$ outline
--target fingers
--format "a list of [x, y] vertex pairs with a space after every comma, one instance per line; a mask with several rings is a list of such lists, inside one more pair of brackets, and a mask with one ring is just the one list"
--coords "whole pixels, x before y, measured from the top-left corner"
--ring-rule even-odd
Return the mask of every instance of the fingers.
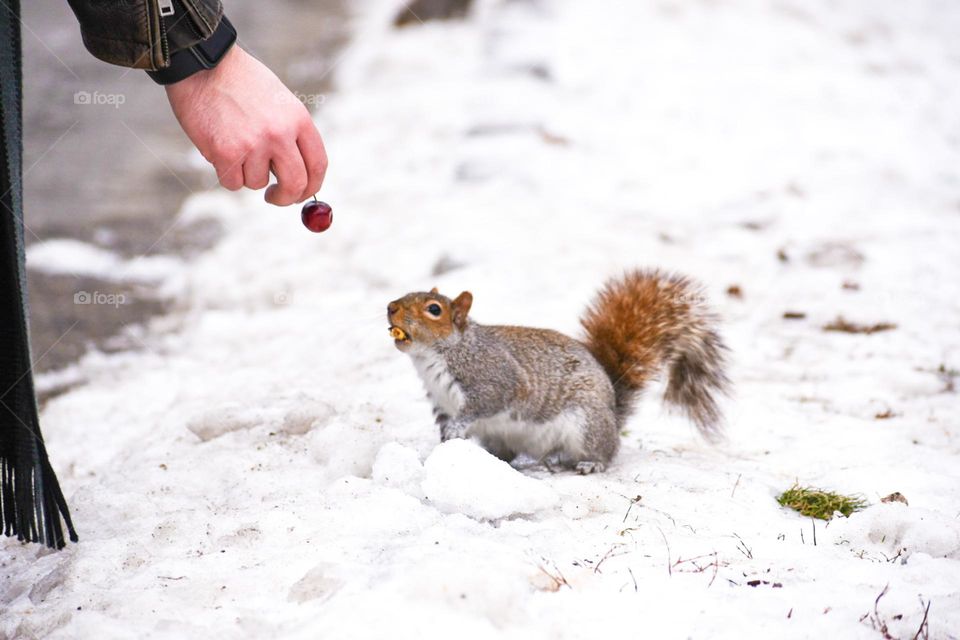
[[[265, 199], [272, 204], [283, 206], [304, 200], [320, 189], [328, 163], [323, 143], [306, 108], [269, 69], [235, 45], [214, 71], [199, 73], [167, 87], [167, 95], [178, 121], [205, 158], [215, 166], [219, 183], [232, 191], [242, 188], [261, 189], [270, 183], [271, 164], [279, 182], [267, 188]], [[276, 100], [267, 100], [264, 96], [277, 96]]]
[[270, 157], [259, 152], [248, 157], [243, 164], [243, 184], [248, 188], [254, 190], [262, 189], [268, 185], [270, 176]]
[[280, 152], [273, 155], [271, 160], [278, 182], [267, 188], [265, 199], [268, 203], [280, 206], [285, 206], [296, 203], [303, 199], [302, 195], [307, 188], [308, 176], [304, 161], [295, 142], [292, 140], [283, 146]]
[[213, 165], [216, 171], [219, 183], [225, 188], [232, 191], [238, 190], [244, 186], [245, 180], [243, 166], [246, 159], [250, 156], [253, 146], [240, 140], [232, 139], [220, 139], [212, 143], [209, 148], [204, 149], [200, 147], [202, 155]]
[[243, 158], [236, 159], [229, 155], [222, 159], [213, 160], [213, 163], [217, 173], [218, 180], [223, 187], [229, 190], [234, 191], [238, 190], [244, 186], [245, 181], [243, 169]]
[[307, 171], [307, 187], [301, 194], [299, 200], [305, 200], [318, 192], [323, 182], [328, 164], [327, 157], [323, 141], [313, 122], [309, 120], [302, 128], [297, 141], [297, 145]]
[[[215, 167], [219, 182], [230, 191], [244, 187], [257, 191], [266, 187], [265, 200], [272, 205], [285, 206], [305, 200], [319, 191], [327, 169], [327, 156], [321, 136], [305, 108], [298, 104], [295, 111], [276, 114], [275, 120], [241, 130], [213, 141], [203, 154]], [[268, 187], [272, 174], [276, 176], [278, 183]]]

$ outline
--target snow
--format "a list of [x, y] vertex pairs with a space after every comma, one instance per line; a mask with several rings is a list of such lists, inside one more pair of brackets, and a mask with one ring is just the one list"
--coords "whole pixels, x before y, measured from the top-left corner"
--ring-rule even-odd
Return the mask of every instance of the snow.
[[27, 259], [31, 269], [54, 275], [70, 275], [94, 277], [110, 280], [120, 280], [138, 282], [157, 282], [170, 278], [182, 268], [182, 260], [169, 256], [143, 256], [126, 261], [114, 253], [80, 241], [63, 238], [56, 238], [31, 245], [27, 251]]
[[377, 483], [396, 488], [421, 499], [425, 497], [420, 486], [424, 475], [424, 467], [416, 450], [410, 448], [394, 442], [388, 442], [378, 452], [371, 471], [371, 478]]
[[[0, 638], [334, 637], [339, 638], [880, 637], [879, 623], [894, 637], [915, 637], [929, 602], [929, 638], [960, 638], [960, 463], [956, 368], [960, 368], [960, 107], [960, 10], [951, 2], [762, 2], [755, 0], [691, 3], [482, 2], [467, 22], [390, 30], [393, 2], [366, 4], [355, 42], [337, 68], [339, 88], [318, 115], [332, 161], [324, 196], [338, 212], [333, 229], [320, 237], [302, 230], [294, 210], [273, 211], [255, 194], [206, 193], [185, 204], [185, 218], [218, 217], [229, 231], [220, 244], [157, 286], [178, 293], [177, 313], [153, 323], [139, 352], [88, 355], [66, 378], [87, 381], [46, 403], [44, 433], [82, 539], [58, 554], [6, 540], [0, 543]], [[704, 283], [733, 356], [726, 443], [709, 446], [686, 421], [661, 411], [656, 388], [647, 394], [610, 469], [590, 476], [510, 468], [465, 442], [440, 443], [419, 378], [386, 333], [385, 304], [410, 290], [473, 291], [478, 321], [544, 326], [576, 335], [578, 314], [603, 279], [633, 265], [676, 269]], [[775, 497], [796, 482], [865, 496], [874, 506], [849, 518], [815, 522], [778, 506]], [[892, 322], [898, 328], [866, 336], [822, 331], [837, 316], [863, 323]], [[911, 506], [878, 503], [898, 490]], [[743, 299], [724, 293], [735, 283]]]
[[875, 505], [846, 519], [842, 519], [832, 528], [833, 540], [839, 544], [855, 545], [859, 548], [874, 550], [877, 554], [891, 558], [898, 557], [906, 559], [918, 553], [933, 557], [960, 560], [960, 521], [926, 509], [910, 507], [897, 503]]
[[427, 501], [443, 513], [462, 513], [472, 518], [486, 520], [493, 520], [534, 513], [556, 506], [559, 501], [557, 494], [542, 482], [525, 476], [505, 462], [496, 458], [477, 445], [464, 440], [452, 440], [437, 446], [424, 463], [425, 476], [421, 487]]

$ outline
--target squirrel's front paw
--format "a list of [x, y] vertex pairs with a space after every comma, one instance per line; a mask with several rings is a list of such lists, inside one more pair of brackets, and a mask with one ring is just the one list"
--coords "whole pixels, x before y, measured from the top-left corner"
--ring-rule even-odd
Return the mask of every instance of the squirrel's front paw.
[[467, 425], [456, 421], [451, 420], [441, 425], [441, 442], [445, 442], [452, 439], [461, 439], [466, 438], [467, 429]]

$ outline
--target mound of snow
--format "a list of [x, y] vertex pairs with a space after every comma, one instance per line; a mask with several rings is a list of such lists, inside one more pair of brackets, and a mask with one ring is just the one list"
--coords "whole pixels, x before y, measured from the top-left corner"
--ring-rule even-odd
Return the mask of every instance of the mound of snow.
[[440, 510], [449, 513], [461, 513], [477, 519], [498, 519], [520, 514], [529, 514], [554, 507], [560, 501], [557, 493], [545, 483], [522, 474], [505, 462], [493, 456], [472, 442], [465, 440], [450, 440], [438, 446], [424, 462], [425, 477], [421, 486], [426, 498]]
[[839, 519], [834, 523], [836, 535], [854, 545], [875, 545], [885, 548], [888, 556], [899, 554], [905, 558], [915, 553], [924, 553], [936, 558], [947, 558], [960, 560], [960, 522], [936, 512], [896, 503], [886, 503], [872, 506], [845, 519]]

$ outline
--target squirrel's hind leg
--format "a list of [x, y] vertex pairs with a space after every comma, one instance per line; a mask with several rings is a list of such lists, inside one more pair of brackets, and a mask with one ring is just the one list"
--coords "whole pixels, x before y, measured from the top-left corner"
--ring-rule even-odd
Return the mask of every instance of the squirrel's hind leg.
[[579, 461], [574, 468], [575, 471], [581, 475], [587, 475], [596, 472], [605, 472], [606, 466], [603, 462], [595, 461]]
[[540, 460], [540, 464], [550, 472], [555, 473], [563, 471], [575, 471], [583, 476], [594, 472], [601, 472], [605, 471], [607, 463], [599, 460], [592, 459], [584, 460], [582, 456], [573, 457], [567, 452], [561, 450], [548, 455], [544, 457]]
[[619, 449], [620, 437], [617, 418], [611, 406], [593, 406], [588, 408], [583, 425], [581, 445], [569, 453], [569, 467], [582, 475], [605, 471], [609, 463], [614, 457]]
[[585, 475], [597, 472], [603, 472], [606, 468], [606, 463], [598, 460], [587, 460], [571, 458], [562, 453], [544, 458], [541, 462], [551, 473], [555, 473], [559, 471], [575, 471], [581, 475]]

